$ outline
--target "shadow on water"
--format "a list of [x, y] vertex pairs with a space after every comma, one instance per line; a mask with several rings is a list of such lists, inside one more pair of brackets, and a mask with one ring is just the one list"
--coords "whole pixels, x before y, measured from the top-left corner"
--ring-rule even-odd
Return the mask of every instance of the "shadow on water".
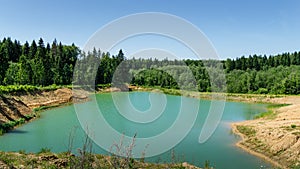
[[18, 134], [24, 134], [28, 133], [28, 131], [20, 130], [17, 129], [10, 131], [7, 133]]

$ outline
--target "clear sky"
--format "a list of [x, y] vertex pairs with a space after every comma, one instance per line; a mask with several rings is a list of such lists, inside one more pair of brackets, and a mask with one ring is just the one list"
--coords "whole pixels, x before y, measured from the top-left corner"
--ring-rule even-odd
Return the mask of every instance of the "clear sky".
[[85, 0], [50, 0], [28, 0], [24, 1], [18, 0], [0, 0], [0, 38], [7, 37], [20, 40], [21, 42], [37, 40], [41, 37], [47, 42], [52, 42], [54, 38], [67, 44], [74, 43], [82, 49], [91, 35], [104, 25], [118, 18], [126, 15], [144, 12], [162, 12], [172, 14], [183, 18], [197, 26], [208, 38], [213, 44], [221, 58], [236, 58], [242, 55], [257, 54], [275, 54], [285, 52], [300, 51], [300, 0], [209, 0], [205, 1], [201, 0], [138, 0]]

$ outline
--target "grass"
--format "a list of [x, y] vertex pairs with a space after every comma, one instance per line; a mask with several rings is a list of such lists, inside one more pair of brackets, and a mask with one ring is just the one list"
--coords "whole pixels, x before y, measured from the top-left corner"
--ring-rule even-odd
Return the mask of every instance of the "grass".
[[290, 105], [291, 104], [270, 104], [269, 103], [268, 108], [272, 109], [273, 108], [278, 108]]
[[267, 111], [259, 114], [254, 117], [254, 119], [264, 118], [271, 119], [275, 119], [277, 114], [276, 113], [274, 110], [275, 109], [286, 106], [291, 105], [289, 104], [269, 104], [267, 107]]
[[[65, 153], [57, 153], [59, 154], [49, 153], [34, 154], [28, 153], [13, 153], [15, 152], [8, 153], [4, 152], [0, 152], [0, 158], [2, 162], [8, 166], [8, 168], [36, 168], [59, 169], [67, 169], [71, 168], [94, 169], [94, 168], [98, 169], [110, 169], [114, 167], [109, 163], [110, 157], [98, 154], [90, 154], [89, 158], [86, 165], [73, 166], [71, 165], [72, 160], [78, 160], [78, 156], [75, 156], [71, 154]], [[133, 165], [131, 168], [159, 169], [167, 169], [165, 168], [174, 169], [182, 169], [189, 168], [184, 166], [181, 164], [165, 164], [143, 163], [136, 160], [132, 160]]]
[[18, 126], [24, 124], [26, 121], [27, 120], [23, 118], [19, 118], [19, 119], [12, 121], [7, 122], [2, 124], [0, 124], [0, 135], [2, 135], [10, 130], [11, 130], [16, 126]]
[[9, 121], [5, 123], [0, 124], [0, 136], [4, 134], [5, 133], [6, 133], [14, 128], [14, 127], [19, 126], [26, 123], [28, 121], [32, 119], [32, 118], [36, 116], [36, 114], [34, 113], [30, 114], [29, 114], [24, 117], [25, 118], [20, 118], [16, 120], [12, 121]]
[[42, 148], [41, 149], [38, 153], [38, 154], [47, 153], [51, 153], [51, 149], [46, 147]]
[[41, 86], [25, 85], [10, 85], [4, 86], [0, 85], [0, 94], [11, 94], [19, 92], [26, 92], [43, 91], [49, 91], [58, 89], [64, 87], [64, 86], [57, 85], [53, 84], [54, 85], [46, 86]]
[[52, 108], [58, 107], [60, 105], [52, 105], [48, 106], [41, 106], [33, 109], [33, 112], [38, 112]]
[[237, 125], [237, 130], [241, 133], [249, 137], [251, 136], [255, 136], [256, 134], [256, 132], [252, 127], [248, 126], [243, 126], [239, 125], [238, 127]]
[[267, 112], [264, 112], [257, 115], [255, 115], [254, 119], [264, 118], [273, 119], [276, 117], [276, 113], [272, 110], [268, 110]]

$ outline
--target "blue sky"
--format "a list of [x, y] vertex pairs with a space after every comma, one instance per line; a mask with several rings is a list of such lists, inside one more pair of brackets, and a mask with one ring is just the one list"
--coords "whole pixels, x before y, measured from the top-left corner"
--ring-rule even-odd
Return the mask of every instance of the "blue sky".
[[[204, 1], [200, 0], [188, 1], [171, 0], [173, 1], [161, 0], [112, 0], [108, 1], [96, 0], [79, 1], [55, 0], [50, 1], [40, 0], [28, 0], [24, 1], [12, 0], [0, 0], [0, 38], [7, 37], [20, 40], [22, 43], [26, 40], [31, 41], [41, 37], [48, 42], [52, 42], [54, 38], [67, 44], [74, 43], [80, 47], [83, 48], [90, 36], [106, 24], [114, 20], [127, 15], [144, 12], [163, 12], [178, 16], [185, 19], [198, 27], [208, 38], [211, 41], [221, 58], [233, 58], [251, 54], [275, 54], [285, 52], [300, 51], [300, 1], [296, 0], [253, 0], [249, 1], [235, 0], [214, 0]], [[125, 45], [125, 52], [134, 53], [135, 48], [130, 48]], [[190, 55], [178, 52], [182, 55]]]

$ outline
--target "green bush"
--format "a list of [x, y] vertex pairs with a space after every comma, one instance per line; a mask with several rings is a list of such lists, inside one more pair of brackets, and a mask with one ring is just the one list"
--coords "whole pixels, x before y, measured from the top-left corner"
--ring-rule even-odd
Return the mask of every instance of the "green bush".
[[10, 85], [6, 86], [0, 86], [0, 93], [5, 94], [17, 92], [29, 92], [33, 91], [38, 90], [38, 87], [29, 85]]
[[268, 89], [264, 88], [260, 88], [254, 93], [259, 94], [268, 94], [269, 93]]
[[294, 123], [293, 125], [292, 123], [291, 128], [295, 129], [297, 127]]

